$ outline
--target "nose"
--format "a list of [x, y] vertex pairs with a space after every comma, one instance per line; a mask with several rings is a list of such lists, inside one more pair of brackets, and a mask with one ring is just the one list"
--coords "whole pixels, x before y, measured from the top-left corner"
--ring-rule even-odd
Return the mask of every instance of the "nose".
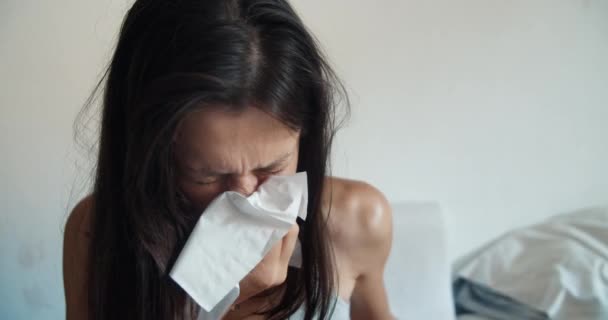
[[256, 191], [259, 184], [259, 179], [255, 175], [251, 174], [235, 176], [230, 180], [229, 190], [232, 191], [238, 192], [245, 196], [249, 196]]

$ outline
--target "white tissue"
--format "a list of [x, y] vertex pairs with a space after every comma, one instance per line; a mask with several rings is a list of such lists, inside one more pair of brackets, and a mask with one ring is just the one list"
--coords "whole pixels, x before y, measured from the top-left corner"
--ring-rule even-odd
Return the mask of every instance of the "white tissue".
[[[301, 172], [291, 176], [272, 176], [260, 186], [257, 191], [247, 197], [232, 191], [223, 193], [210, 204], [201, 216], [171, 270], [170, 275], [206, 312], [216, 311], [215, 307], [221, 305], [230, 305], [236, 298], [233, 293], [238, 290], [238, 284], [262, 259], [277, 241], [283, 237], [299, 217], [306, 220], [308, 194], [306, 172]], [[294, 250], [293, 262], [298, 260], [299, 250]], [[226, 299], [232, 299], [227, 303]]]

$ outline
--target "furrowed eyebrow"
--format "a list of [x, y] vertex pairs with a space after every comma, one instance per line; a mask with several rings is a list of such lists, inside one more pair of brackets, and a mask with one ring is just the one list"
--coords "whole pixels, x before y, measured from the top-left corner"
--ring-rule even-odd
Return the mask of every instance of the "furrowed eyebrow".
[[259, 168], [257, 168], [253, 171], [260, 172], [266, 172], [271, 170], [279, 166], [289, 159], [292, 156], [293, 152], [289, 152], [278, 159], [267, 165]]
[[[283, 155], [271, 163], [267, 165], [253, 169], [253, 171], [258, 172], [267, 172], [279, 166], [289, 159], [293, 155], [293, 151]], [[188, 168], [191, 172], [199, 174], [208, 176], [212, 176], [228, 174], [227, 172], [216, 171], [210, 168], [206, 167], [202, 167], [197, 169], [192, 168]]]

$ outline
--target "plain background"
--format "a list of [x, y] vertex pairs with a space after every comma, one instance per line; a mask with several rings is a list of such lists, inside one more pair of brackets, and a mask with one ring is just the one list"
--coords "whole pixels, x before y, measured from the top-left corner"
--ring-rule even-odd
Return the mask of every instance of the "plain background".
[[[396, 1], [296, 0], [294, 5], [319, 39], [351, 94], [353, 115], [336, 140], [333, 174], [368, 181], [384, 192], [390, 201], [438, 200], [447, 216], [449, 257], [454, 258], [509, 229], [538, 221], [550, 215], [608, 202], [608, 126], [608, 1], [592, 0], [529, 0]], [[60, 319], [64, 314], [61, 260], [63, 225], [70, 209], [85, 191], [90, 160], [74, 147], [71, 124], [99, 76], [112, 51], [117, 28], [131, 1], [62, 0], [58, 1], [2, 0], [0, 4], [0, 140], [1, 150], [0, 183], [0, 319]]]

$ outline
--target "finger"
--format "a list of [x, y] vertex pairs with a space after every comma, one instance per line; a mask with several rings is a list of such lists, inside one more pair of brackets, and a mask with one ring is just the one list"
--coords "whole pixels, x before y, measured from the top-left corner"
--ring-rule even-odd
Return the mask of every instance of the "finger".
[[284, 260], [283, 256], [284, 256], [283, 252], [288, 251], [289, 257], [295, 246], [295, 242], [296, 242], [299, 231], [299, 226], [296, 224], [294, 224], [281, 239], [281, 240], [276, 242], [262, 260], [262, 262], [268, 261], [269, 262], [273, 261], [277, 261], [283, 262]]
[[299, 227], [297, 223], [292, 226], [292, 227], [283, 238], [282, 241], [283, 244], [281, 250], [281, 255], [280, 257], [281, 263], [286, 264], [288, 263], [293, 253], [298, 237], [299, 231]]

